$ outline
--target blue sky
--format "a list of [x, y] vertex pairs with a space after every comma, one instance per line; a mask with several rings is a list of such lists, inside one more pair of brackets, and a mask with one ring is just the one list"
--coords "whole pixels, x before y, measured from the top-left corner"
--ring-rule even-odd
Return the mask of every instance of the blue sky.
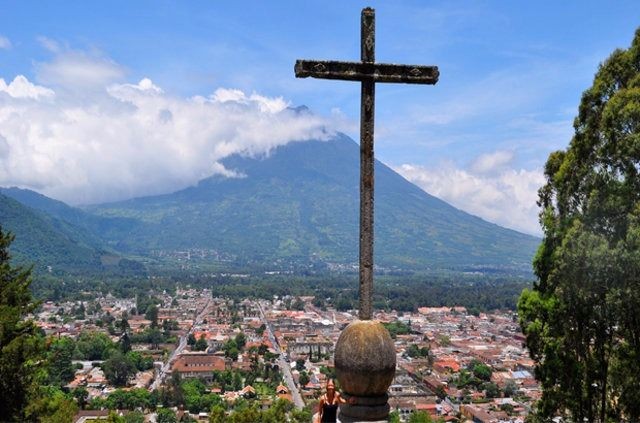
[[[582, 91], [590, 85], [598, 64], [616, 48], [627, 48], [640, 21], [638, 1], [499, 2], [495, 1], [302, 2], [298, 1], [190, 2], [137, 1], [107, 2], [68, 1], [45, 7], [37, 1], [4, 2], [0, 19], [0, 91], [19, 75], [25, 76], [0, 101], [0, 158], [4, 149], [5, 168], [0, 167], [0, 185], [17, 185], [32, 188], [72, 203], [102, 201], [177, 189], [217, 170], [234, 176], [232, 170], [222, 169], [216, 161], [233, 152], [259, 152], [279, 144], [315, 136], [319, 125], [330, 125], [358, 139], [359, 83], [294, 78], [293, 65], [297, 58], [349, 60], [359, 59], [359, 13], [368, 4], [376, 9], [376, 60], [383, 62], [439, 65], [441, 76], [437, 86], [378, 85], [376, 111], [376, 156], [429, 192], [490, 221], [530, 233], [538, 233], [534, 192], [542, 182], [540, 170], [550, 152], [567, 146], [572, 132], [571, 125]], [[141, 124], [151, 111], [165, 111], [175, 118], [170, 133], [189, 147], [176, 153], [175, 146], [162, 144], [153, 128]], [[282, 105], [307, 105], [318, 118], [296, 123], [268, 116]], [[148, 112], [129, 124], [115, 124], [123, 105]], [[254, 118], [265, 122], [239, 134], [223, 124], [225, 114], [237, 125]], [[202, 116], [190, 101], [194, 98], [208, 98], [221, 89]], [[219, 113], [218, 126], [210, 128], [187, 118], [206, 119], [207, 113]], [[184, 160], [167, 171], [161, 156], [177, 154]], [[259, 138], [273, 125], [281, 125], [275, 141]], [[123, 177], [110, 185], [108, 173], [120, 165]], [[128, 139], [137, 146], [112, 146], [111, 138]], [[112, 138], [95, 136], [100, 125], [109, 126]], [[209, 161], [193, 162], [200, 147]], [[109, 165], [91, 164], [114, 153]], [[239, 116], [231, 101], [246, 107]], [[65, 153], [52, 160], [53, 147]], [[153, 141], [137, 141], [149, 135]], [[188, 132], [188, 141], [178, 138]], [[136, 173], [141, 166], [147, 173]]]

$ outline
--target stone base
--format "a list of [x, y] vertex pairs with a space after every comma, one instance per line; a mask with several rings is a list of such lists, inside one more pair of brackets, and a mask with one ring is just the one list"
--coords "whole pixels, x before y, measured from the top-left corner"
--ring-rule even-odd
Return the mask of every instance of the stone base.
[[382, 421], [387, 421], [390, 410], [387, 394], [381, 396], [369, 397], [360, 397], [343, 392], [342, 397], [348, 402], [345, 404], [341, 404], [339, 408], [339, 413], [338, 415], [340, 422], [345, 423]]

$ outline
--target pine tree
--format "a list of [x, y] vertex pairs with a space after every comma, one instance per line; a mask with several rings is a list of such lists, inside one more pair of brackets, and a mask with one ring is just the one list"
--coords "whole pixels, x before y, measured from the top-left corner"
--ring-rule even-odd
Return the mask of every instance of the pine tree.
[[33, 301], [29, 287], [31, 282], [30, 269], [12, 266], [9, 246], [15, 237], [9, 233], [5, 233], [0, 226], [0, 414], [2, 418], [12, 421], [24, 421], [25, 410], [31, 395], [36, 388], [35, 383], [36, 376], [42, 361], [43, 342], [33, 321], [26, 319], [27, 315], [35, 309], [37, 304]]

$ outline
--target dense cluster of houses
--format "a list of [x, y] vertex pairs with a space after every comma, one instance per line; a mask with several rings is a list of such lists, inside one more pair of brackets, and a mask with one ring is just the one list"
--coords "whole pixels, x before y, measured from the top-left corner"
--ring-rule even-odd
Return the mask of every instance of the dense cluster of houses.
[[[298, 392], [307, 404], [313, 404], [321, 394], [328, 378], [333, 378], [333, 348], [342, 329], [356, 317], [354, 313], [319, 308], [313, 305], [313, 297], [300, 297], [295, 311], [291, 308], [292, 298], [254, 301], [246, 299], [240, 302], [211, 297], [208, 291], [180, 290], [173, 296], [163, 293], [155, 294], [160, 302], [157, 315], [158, 327], [169, 321], [177, 343], [161, 346], [162, 352], [152, 349], [151, 345], [133, 344], [134, 349], [154, 354], [155, 368], [139, 372], [129, 381], [129, 388], [151, 388], [156, 378], [167, 379], [177, 373], [184, 379], [198, 378], [231, 404], [237, 397], [254, 397], [256, 389], [249, 384], [223, 392], [215, 382], [215, 374], [226, 371], [250, 371], [266, 352], [278, 358], [277, 365], [287, 367], [294, 384], [282, 382], [270, 398], [263, 398], [266, 407], [277, 397], [288, 399]], [[400, 322], [407, 330], [395, 334], [398, 365], [395, 379], [390, 389], [390, 404], [404, 422], [413, 413], [421, 411], [446, 421], [501, 422], [523, 422], [534, 401], [540, 397], [540, 389], [533, 376], [533, 363], [523, 345], [524, 339], [512, 312], [471, 315], [462, 307], [421, 308], [415, 313], [380, 312], [374, 317], [383, 322]], [[100, 331], [118, 342], [119, 334], [109, 333], [104, 319], [118, 320], [126, 317], [132, 335], [143, 331], [153, 323], [144, 315], [131, 313], [137, 302], [133, 299], [120, 299], [106, 296], [90, 303], [44, 303], [36, 317], [39, 325], [49, 335], [75, 338], [83, 331]], [[84, 386], [92, 397], [106, 396], [113, 391], [100, 368], [93, 362], [78, 362], [75, 378], [69, 383], [69, 388]], [[490, 371], [490, 377], [480, 383], [463, 383], [464, 377], [472, 373], [471, 365], [484, 364]], [[245, 344], [230, 356], [228, 343], [236, 340], [241, 333]], [[186, 339], [204, 341], [206, 346], [198, 351]]]
[[[464, 307], [425, 308], [413, 313], [380, 312], [374, 317], [383, 322], [402, 322], [411, 332], [397, 335], [395, 341], [398, 359], [396, 377], [390, 389], [390, 405], [405, 421], [416, 411], [428, 412], [432, 417], [450, 421], [468, 420], [482, 423], [523, 422], [533, 403], [541, 394], [539, 386], [533, 376], [533, 363], [523, 345], [524, 341], [513, 312], [495, 312], [490, 314], [470, 315]], [[332, 367], [332, 351], [342, 328], [356, 318], [354, 313], [343, 313], [332, 309], [322, 310], [312, 305], [312, 298], [301, 298], [306, 303], [303, 311], [285, 310], [283, 301], [275, 301], [264, 306], [270, 310], [266, 315], [272, 326], [283, 352], [287, 354], [292, 364], [299, 360], [305, 360], [304, 370], [293, 369], [294, 380], [298, 381], [302, 371], [308, 374], [307, 383], [300, 387], [305, 398], [311, 401], [321, 393], [326, 376], [326, 369]], [[480, 385], [460, 387], [455, 383], [461, 372], [468, 372], [469, 365], [480, 362], [491, 370], [490, 380]], [[407, 353], [412, 348], [429, 352], [427, 357], [413, 357]], [[482, 389], [489, 383], [495, 389]]]

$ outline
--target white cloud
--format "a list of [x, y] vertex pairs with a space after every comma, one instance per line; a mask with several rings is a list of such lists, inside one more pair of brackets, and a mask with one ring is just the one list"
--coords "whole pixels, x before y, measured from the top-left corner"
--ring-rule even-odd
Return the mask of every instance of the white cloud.
[[229, 177], [244, 177], [234, 169], [226, 169], [220, 161], [235, 153], [252, 156], [267, 154], [274, 148], [292, 141], [328, 138], [326, 127], [333, 126], [326, 119], [307, 113], [298, 113], [288, 108], [286, 100], [221, 88], [211, 95], [182, 98], [167, 94], [147, 77], [134, 84], [124, 81], [122, 68], [108, 59], [77, 53], [62, 53], [51, 62], [38, 64], [37, 79], [46, 86], [36, 85], [20, 75], [8, 85], [0, 78], [0, 186], [18, 186], [37, 190], [46, 195], [74, 204], [102, 202], [176, 191], [215, 173]]
[[45, 87], [39, 86], [32, 83], [25, 77], [22, 75], [17, 75], [11, 83], [7, 85], [4, 79], [0, 78], [0, 93], [3, 92], [14, 98], [29, 98], [34, 99], [50, 97], [54, 97], [54, 91]]
[[103, 90], [105, 86], [111, 83], [122, 80], [125, 74], [124, 68], [118, 64], [109, 59], [104, 57], [91, 55], [84, 52], [74, 51], [66, 51], [55, 56], [54, 60], [50, 62], [40, 63], [36, 64], [36, 70], [37, 80], [42, 83], [56, 88], [60, 88], [77, 92], [97, 89]]
[[[472, 169], [459, 169], [451, 163], [447, 163], [437, 168], [430, 168], [409, 164], [404, 164], [395, 168], [398, 173], [427, 192], [459, 208], [496, 224], [534, 235], [540, 235], [541, 231], [538, 221], [537, 190], [545, 183], [542, 169], [531, 170], [506, 168], [496, 172], [487, 172], [488, 168], [480, 165], [479, 173]], [[481, 156], [472, 164], [487, 164], [492, 160], [500, 165], [504, 164], [505, 155], [497, 153]]]
[[245, 93], [240, 90], [236, 89], [228, 89], [220, 88], [215, 91], [212, 97], [215, 101], [222, 103], [229, 101], [241, 102], [246, 99]]
[[10, 49], [12, 46], [12, 44], [10, 40], [6, 37], [0, 35], [0, 49]]
[[41, 36], [36, 38], [42, 47], [43, 47], [50, 52], [55, 53], [57, 53], [61, 51], [61, 50], [60, 46], [58, 42], [47, 37]]
[[119, 98], [118, 94], [126, 98], [126, 93], [137, 93], [135, 92], [150, 94], [162, 94], [163, 90], [159, 87], [154, 84], [149, 78], [144, 78], [136, 84], [116, 84], [106, 89], [113, 97]]
[[275, 113], [280, 112], [290, 105], [281, 97], [273, 98], [268, 98], [254, 93], [250, 96], [246, 96], [244, 92], [236, 89], [232, 89], [218, 88], [211, 97], [212, 100], [219, 103], [225, 103], [229, 102], [234, 103], [240, 103], [246, 105], [253, 103], [257, 105], [262, 112], [271, 113]]
[[480, 155], [471, 163], [470, 168], [473, 172], [483, 174], [490, 173], [494, 173], [503, 169], [512, 162], [514, 155], [513, 151], [498, 150], [497, 151]]

